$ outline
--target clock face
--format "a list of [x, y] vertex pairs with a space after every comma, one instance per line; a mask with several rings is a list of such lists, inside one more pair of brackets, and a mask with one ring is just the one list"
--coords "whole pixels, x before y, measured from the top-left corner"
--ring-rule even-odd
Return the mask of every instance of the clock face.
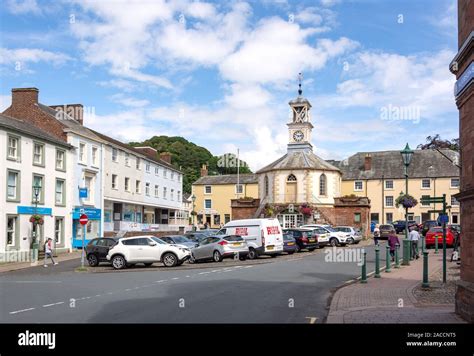
[[304, 137], [304, 133], [300, 130], [298, 130], [293, 133], [293, 139], [298, 142], [302, 141]]

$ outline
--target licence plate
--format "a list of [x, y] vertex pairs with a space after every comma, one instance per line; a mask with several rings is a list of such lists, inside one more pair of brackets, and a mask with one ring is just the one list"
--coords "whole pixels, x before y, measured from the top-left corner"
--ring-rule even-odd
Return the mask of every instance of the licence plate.
[[274, 246], [267, 246], [267, 250], [273, 250], [274, 248]]
[[291, 242], [286, 245], [291, 246], [292, 246], [296, 243], [293, 242]]
[[315, 242], [315, 239], [310, 239], [307, 241], [311, 242]]
[[241, 246], [241, 243], [234, 243], [231, 245], [236, 246]]

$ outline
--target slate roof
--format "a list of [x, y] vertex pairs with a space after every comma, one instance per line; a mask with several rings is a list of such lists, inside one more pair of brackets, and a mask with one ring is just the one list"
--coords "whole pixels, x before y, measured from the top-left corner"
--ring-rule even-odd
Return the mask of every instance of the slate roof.
[[47, 132], [32, 125], [28, 122], [23, 121], [0, 113], [0, 127], [36, 138], [64, 147], [69, 149], [74, 147], [66, 142], [52, 135]]
[[[342, 180], [349, 180], [382, 179], [398, 179], [405, 178], [403, 161], [399, 151], [381, 151], [379, 152], [359, 152], [342, 161], [330, 161], [333, 162], [338, 162], [338, 166], [342, 172]], [[460, 176], [459, 161], [459, 153], [448, 149], [442, 149], [440, 150], [415, 150], [410, 166], [408, 168], [408, 175], [412, 178], [458, 177]], [[365, 156], [369, 153], [372, 158], [371, 169], [365, 172], [364, 168]]]
[[[193, 183], [193, 185], [218, 185], [233, 184], [237, 184], [237, 174], [230, 175], [225, 175], [205, 176], [200, 178]], [[258, 178], [257, 174], [239, 174], [239, 184], [253, 184], [258, 183]]]
[[257, 173], [262, 173], [274, 170], [284, 170], [305, 169], [316, 170], [335, 171], [339, 171], [339, 168], [324, 160], [316, 155], [310, 150], [290, 151], [286, 154], [277, 160], [263, 168], [257, 171]]

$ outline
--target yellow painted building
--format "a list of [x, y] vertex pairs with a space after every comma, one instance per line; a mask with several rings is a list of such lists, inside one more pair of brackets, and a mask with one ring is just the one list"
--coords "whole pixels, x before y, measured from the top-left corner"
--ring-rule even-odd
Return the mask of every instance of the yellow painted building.
[[[396, 208], [395, 201], [401, 192], [405, 192], [405, 179], [403, 162], [399, 151], [384, 151], [382, 152], [358, 153], [343, 161], [335, 162], [342, 172], [342, 195], [366, 196], [370, 199], [371, 209], [371, 220], [380, 223], [389, 223], [393, 221], [405, 219], [405, 211], [401, 208]], [[459, 203], [453, 196], [459, 192], [459, 153], [444, 148], [443, 150], [416, 150], [408, 170], [409, 181], [408, 186], [408, 193], [417, 199], [419, 203], [416, 207], [409, 209], [409, 218], [418, 222], [437, 218], [438, 214], [428, 213], [429, 210], [442, 210], [442, 204], [422, 205], [419, 200], [424, 196], [441, 196], [446, 193], [448, 207], [449, 223], [460, 224], [460, 210]]]
[[[209, 228], [218, 228], [223, 224], [232, 220], [231, 200], [245, 197], [258, 198], [258, 179], [256, 174], [242, 174], [237, 177], [237, 175], [224, 175], [208, 176], [204, 175], [192, 184], [192, 194], [195, 198], [194, 205], [194, 210], [197, 214], [194, 218], [194, 223], [201, 227], [207, 222]], [[202, 171], [206, 172], [205, 167]]]

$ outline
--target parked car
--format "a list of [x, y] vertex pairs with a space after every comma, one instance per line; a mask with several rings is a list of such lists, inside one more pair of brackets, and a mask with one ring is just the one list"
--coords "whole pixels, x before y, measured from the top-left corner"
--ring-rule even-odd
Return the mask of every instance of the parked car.
[[210, 235], [203, 233], [199, 231], [194, 231], [196, 232], [188, 232], [184, 234], [185, 237], [194, 242], [199, 243], [199, 241], [209, 236], [211, 236]]
[[107, 238], [101, 237], [103, 238], [95, 238], [89, 241], [85, 248], [85, 252], [87, 260], [90, 266], [94, 267], [98, 266], [100, 262], [107, 262], [107, 256], [109, 249], [117, 243], [117, 239], [113, 238]]
[[283, 232], [283, 243], [284, 241], [283, 251], [289, 254], [292, 254], [297, 251], [297, 246], [296, 241], [291, 234], [287, 232]]
[[162, 262], [165, 267], [173, 267], [181, 264], [190, 258], [192, 252], [186, 247], [174, 244], [168, 244], [156, 237], [146, 236], [135, 236], [137, 237], [123, 238], [119, 239], [117, 243], [110, 249], [107, 255], [107, 260], [111, 261], [114, 269], [121, 269], [138, 263], [142, 263], [148, 267], [157, 262]]
[[201, 240], [198, 246], [191, 250], [191, 261], [193, 262], [205, 260], [212, 260], [215, 262], [220, 262], [225, 258], [235, 258], [237, 255], [240, 260], [244, 260], [248, 257], [249, 249], [246, 240], [240, 236], [236, 235], [214, 235]]
[[[443, 228], [439, 226], [436, 226], [429, 229], [425, 236], [425, 245], [427, 248], [433, 246], [435, 246], [435, 239], [438, 238], [438, 246], [441, 248], [443, 245]], [[455, 236], [456, 232], [452, 230], [453, 229], [447, 227], [446, 230], [446, 245], [450, 247], [454, 246]]]
[[158, 237], [166, 243], [172, 244], [176, 244], [184, 246], [190, 249], [194, 248], [199, 244], [195, 242], [182, 235], [167, 235], [169, 236], [164, 236]]
[[396, 233], [395, 227], [391, 224], [381, 224], [383, 225], [379, 225], [380, 235], [379, 239], [387, 239], [388, 241], [388, 236], [392, 233]]
[[339, 231], [350, 235], [350, 237], [346, 240], [347, 244], [358, 244], [362, 239], [362, 235], [359, 229], [349, 226], [337, 226], [333, 228], [337, 231]]
[[238, 235], [245, 239], [249, 248], [248, 259], [254, 259], [261, 255], [268, 255], [275, 257], [283, 251], [283, 239], [282, 230], [279, 221], [274, 218], [265, 218], [263, 219], [247, 219], [231, 221], [224, 225], [223, 229], [220, 229], [217, 235]]
[[321, 228], [328, 234], [330, 234], [323, 240], [319, 239], [320, 243], [322, 242], [324, 245], [328, 244], [332, 246], [336, 246], [341, 245], [343, 246], [347, 244], [347, 239], [349, 239], [350, 235], [346, 233], [338, 231], [337, 231], [332, 227], [329, 225], [313, 224], [310, 224], [306, 225], [301, 226], [303, 227]]
[[312, 251], [319, 247], [318, 239], [315, 231], [311, 228], [295, 228], [291, 229], [285, 229], [283, 233], [289, 233], [295, 239], [296, 243], [296, 252], [300, 252], [301, 250], [306, 249], [309, 251]]
[[421, 233], [424, 237], [428, 231], [433, 227], [434, 227], [438, 226], [438, 222], [435, 220], [427, 220], [423, 222], [422, 227]]
[[[391, 224], [393, 225], [395, 229], [397, 234], [401, 233], [405, 231], [405, 227], [406, 223], [405, 220], [396, 220], [398, 221], [393, 221]], [[415, 221], [408, 221], [408, 227], [409, 229], [414, 226], [418, 228], [418, 223]]]

